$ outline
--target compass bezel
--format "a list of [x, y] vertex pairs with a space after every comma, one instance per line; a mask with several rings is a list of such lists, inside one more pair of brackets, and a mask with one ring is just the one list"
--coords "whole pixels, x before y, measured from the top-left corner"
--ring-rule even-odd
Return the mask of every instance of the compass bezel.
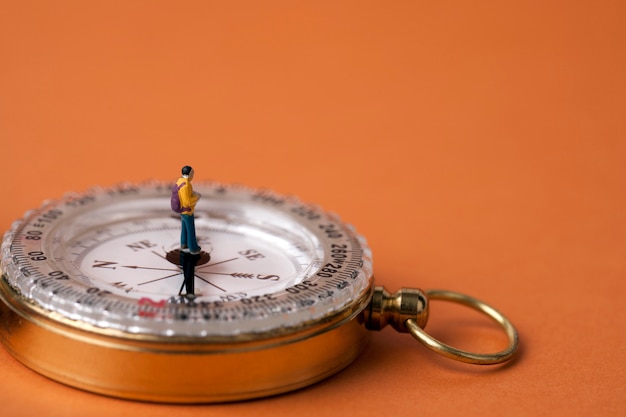
[[122, 295], [98, 281], [91, 279], [66, 259], [70, 256], [62, 249], [85, 230], [96, 230], [141, 218], [137, 207], [146, 204], [147, 216], [171, 218], [171, 213], [154, 205], [155, 199], [166, 198], [169, 192], [169, 183], [151, 182], [138, 185], [123, 185], [108, 189], [93, 189], [81, 194], [71, 194], [58, 201], [46, 202], [40, 209], [29, 212], [4, 235], [2, 263], [3, 273], [9, 285], [30, 302], [68, 319], [79, 327], [88, 325], [105, 330], [119, 330], [123, 333], [227, 339], [250, 339], [283, 333], [329, 320], [346, 310], [351, 311], [355, 301], [371, 291], [372, 281], [371, 255], [363, 238], [336, 216], [315, 206], [302, 203], [294, 197], [284, 197], [269, 191], [211, 183], [199, 183], [195, 188], [205, 195], [208, 216], [228, 216], [222, 223], [231, 224], [249, 220], [248, 209], [265, 218], [257, 221], [265, 227], [279, 227], [278, 222], [286, 222], [285, 230], [290, 229], [288, 239], [309, 240], [310, 263], [291, 285], [285, 284], [264, 297], [258, 292], [220, 301], [200, 297], [191, 303], [175, 294], [162, 294], [160, 299]]

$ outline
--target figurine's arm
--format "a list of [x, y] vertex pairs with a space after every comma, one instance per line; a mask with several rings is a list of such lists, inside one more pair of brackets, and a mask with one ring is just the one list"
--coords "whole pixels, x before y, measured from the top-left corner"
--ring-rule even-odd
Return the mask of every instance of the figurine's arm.
[[191, 183], [187, 181], [187, 184], [180, 189], [179, 194], [180, 198], [181, 206], [185, 209], [183, 213], [193, 214], [196, 204], [200, 197], [200, 195], [194, 192]]

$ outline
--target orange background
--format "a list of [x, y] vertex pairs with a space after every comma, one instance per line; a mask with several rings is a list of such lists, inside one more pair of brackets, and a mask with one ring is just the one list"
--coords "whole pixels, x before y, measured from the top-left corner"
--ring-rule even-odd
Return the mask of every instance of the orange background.
[[[310, 388], [269, 399], [224, 405], [194, 406], [155, 405], [107, 398], [71, 389], [33, 373], [0, 349], [0, 406], [5, 416], [90, 416], [299, 415], [577, 416], [622, 414], [625, 402], [626, 183], [626, 9], [624, 1], [351, 1], [173, 2], [147, 1], [0, 1], [0, 135], [2, 158], [0, 227], [3, 231], [26, 210], [67, 191], [151, 178], [174, 180], [185, 163], [196, 167], [196, 178], [241, 183], [295, 195], [338, 213], [369, 239], [377, 282], [394, 291], [402, 286], [452, 289], [474, 295], [501, 309], [519, 328], [522, 346], [519, 358], [509, 366], [478, 368], [441, 359], [408, 337], [387, 329], [374, 335], [364, 354], [342, 373]], [[435, 336], [465, 348], [497, 349], [503, 341], [499, 332], [477, 315], [435, 303], [429, 328]]]

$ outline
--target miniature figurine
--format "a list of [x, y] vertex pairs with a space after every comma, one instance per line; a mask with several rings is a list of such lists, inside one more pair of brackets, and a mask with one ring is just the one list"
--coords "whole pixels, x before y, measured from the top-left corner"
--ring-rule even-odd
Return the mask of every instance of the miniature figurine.
[[198, 245], [196, 237], [194, 214], [196, 204], [201, 196], [199, 193], [194, 192], [191, 182], [194, 175], [193, 167], [187, 166], [182, 167], [182, 177], [177, 181], [175, 186], [177, 190], [178, 202], [178, 211], [176, 208], [174, 190], [172, 192], [172, 208], [179, 213], [182, 221], [181, 230], [181, 251], [196, 254], [200, 253], [201, 249]]
[[[180, 214], [181, 222], [181, 229], [179, 259], [179, 263], [183, 270], [184, 279], [183, 284], [186, 291], [186, 297], [192, 300], [195, 298], [194, 289], [195, 267], [200, 257], [201, 249], [197, 242], [195, 227], [195, 221], [194, 214], [196, 204], [201, 196], [199, 193], [193, 191], [191, 182], [195, 173], [192, 167], [184, 166], [181, 171], [183, 176], [172, 186], [171, 209]], [[182, 294], [182, 285], [179, 293]]]

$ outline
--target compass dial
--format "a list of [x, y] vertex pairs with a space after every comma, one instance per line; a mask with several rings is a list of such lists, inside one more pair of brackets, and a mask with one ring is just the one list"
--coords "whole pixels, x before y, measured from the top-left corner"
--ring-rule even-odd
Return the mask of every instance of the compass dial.
[[[152, 218], [89, 232], [69, 242], [67, 260], [93, 284], [119, 295], [140, 299], [146, 297], [161, 299], [170, 295], [167, 301], [176, 302], [183, 278], [179, 258], [180, 253], [178, 241], [180, 232], [180, 221], [173, 218]], [[301, 249], [288, 240], [244, 226], [204, 220], [200, 217], [196, 223], [197, 239], [203, 249], [195, 270], [195, 291], [198, 301], [229, 301], [250, 296], [260, 296], [282, 290], [301, 281], [313, 263], [313, 250]]]
[[190, 299], [182, 295], [184, 278], [180, 262], [180, 218], [168, 206], [169, 186], [160, 182], [136, 186], [122, 186], [112, 189], [95, 189], [83, 194], [71, 195], [29, 213], [6, 234], [3, 246], [3, 267], [8, 284], [41, 309], [59, 314], [83, 326], [134, 334], [226, 338], [264, 337], [306, 327], [337, 316], [356, 317], [371, 292], [371, 268], [369, 251], [360, 237], [333, 215], [294, 199], [263, 191], [212, 184], [197, 184], [194, 188], [203, 195], [196, 209], [196, 233], [202, 250], [194, 274], [195, 298]]

